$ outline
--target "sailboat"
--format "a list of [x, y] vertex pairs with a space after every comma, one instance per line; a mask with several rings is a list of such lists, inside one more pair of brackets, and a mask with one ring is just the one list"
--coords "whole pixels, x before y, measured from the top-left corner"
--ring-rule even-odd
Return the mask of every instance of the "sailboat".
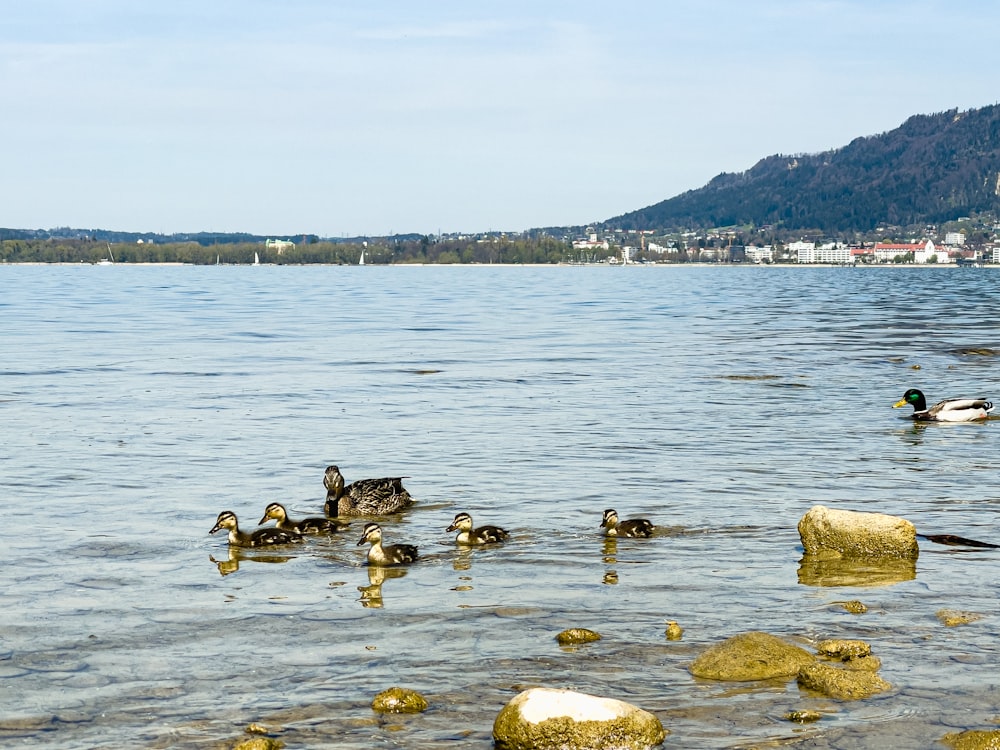
[[253, 264], [254, 266], [258, 266], [260, 265], [259, 256], [257, 252], [255, 252], [254, 255], [254, 260]]
[[104, 258], [98, 261], [98, 265], [111, 265], [115, 263], [114, 258], [110, 243], [108, 241], [107, 245], [109, 253], [110, 259]]

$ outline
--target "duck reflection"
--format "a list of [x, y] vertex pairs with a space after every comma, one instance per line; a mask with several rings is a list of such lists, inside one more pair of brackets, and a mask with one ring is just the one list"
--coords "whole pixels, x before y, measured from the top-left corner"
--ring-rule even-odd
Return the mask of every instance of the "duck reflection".
[[904, 442], [913, 446], [917, 446], [923, 443], [925, 436], [925, 432], [932, 423], [922, 422], [914, 422], [906, 428], [897, 431], [897, 433]]
[[360, 600], [363, 607], [370, 608], [382, 608], [384, 604], [383, 600], [382, 587], [385, 580], [395, 578], [400, 578], [406, 575], [407, 571], [402, 568], [389, 568], [381, 566], [367, 566], [369, 584], [366, 586], [358, 586], [357, 590], [361, 593]]
[[255, 553], [243, 548], [229, 545], [227, 559], [216, 559], [213, 555], [209, 554], [209, 560], [217, 566], [220, 575], [225, 576], [237, 572], [240, 568], [241, 561], [268, 563], [283, 563], [291, 559], [291, 556], [284, 556]]
[[[602, 562], [608, 565], [614, 565], [617, 563], [618, 541], [617, 537], [611, 536], [602, 537]], [[614, 568], [605, 570], [601, 583], [608, 585], [614, 585], [619, 582], [618, 573]]]
[[617, 561], [618, 542], [617, 537], [603, 537], [602, 553], [603, 557], [603, 562], [607, 564], [615, 564]]
[[452, 562], [453, 570], [458, 571], [467, 571], [471, 569], [473, 551], [471, 547], [461, 547], [456, 550], [455, 555]]

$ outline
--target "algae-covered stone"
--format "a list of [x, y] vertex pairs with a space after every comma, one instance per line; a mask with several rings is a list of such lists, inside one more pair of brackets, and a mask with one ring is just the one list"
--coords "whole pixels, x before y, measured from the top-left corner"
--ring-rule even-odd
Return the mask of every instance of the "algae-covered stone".
[[814, 710], [794, 710], [786, 713], [783, 717], [785, 720], [797, 723], [811, 723], [822, 719], [823, 715], [821, 712]]
[[734, 636], [719, 644], [714, 645], [697, 657], [689, 669], [694, 676], [709, 679], [733, 681], [747, 681], [796, 676], [802, 666], [814, 662], [816, 658], [806, 650], [767, 633], [753, 631]]
[[936, 612], [936, 616], [946, 627], [953, 627], [968, 624], [983, 619], [983, 615], [972, 612], [947, 609], [943, 609]]
[[672, 641], [681, 640], [683, 634], [683, 630], [676, 621], [668, 621], [665, 635], [667, 639]]
[[1000, 750], [1000, 729], [993, 730], [969, 730], [957, 733], [950, 733], [942, 737], [940, 741], [954, 750]]
[[862, 614], [866, 613], [868, 609], [866, 605], [860, 601], [856, 600], [850, 600], [852, 601], [843, 602], [841, 605], [843, 609], [852, 614]]
[[428, 702], [422, 695], [415, 691], [399, 687], [393, 687], [379, 693], [372, 701], [372, 710], [381, 713], [419, 713], [425, 711], [428, 707]]
[[822, 557], [861, 557], [916, 558], [919, 552], [914, 525], [905, 519], [884, 514], [831, 509], [818, 504], [810, 509], [799, 522], [798, 529], [805, 553]]
[[870, 644], [864, 641], [847, 639], [831, 639], [820, 642], [817, 646], [817, 651], [822, 655], [843, 661], [870, 656], [872, 652]]
[[256, 737], [239, 742], [232, 750], [280, 750], [285, 747], [284, 743], [279, 740], [267, 737]]
[[823, 694], [832, 698], [846, 700], [860, 700], [888, 690], [893, 686], [871, 671], [863, 670], [849, 670], [818, 662], [801, 667], [798, 674], [798, 685]]
[[661, 744], [667, 733], [659, 719], [652, 714], [626, 702], [560, 689], [532, 688], [517, 695], [501, 710], [494, 722], [493, 736], [498, 748], [505, 750], [647, 750]]
[[594, 631], [583, 628], [572, 628], [560, 632], [556, 637], [557, 642], [561, 645], [568, 645], [579, 644], [601, 640], [601, 635]]

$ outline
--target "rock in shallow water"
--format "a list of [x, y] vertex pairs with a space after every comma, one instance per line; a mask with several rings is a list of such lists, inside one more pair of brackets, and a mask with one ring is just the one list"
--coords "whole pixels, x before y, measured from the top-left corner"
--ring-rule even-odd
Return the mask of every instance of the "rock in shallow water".
[[919, 552], [914, 525], [905, 519], [884, 514], [831, 509], [817, 504], [805, 514], [797, 525], [805, 554], [823, 557], [900, 558], [916, 558]]
[[692, 663], [690, 670], [693, 675], [701, 678], [732, 681], [750, 681], [784, 677], [793, 678], [802, 666], [814, 662], [816, 658], [806, 650], [767, 633], [752, 631], [734, 636], [707, 649]]
[[849, 670], [822, 663], [814, 663], [802, 667], [798, 674], [798, 682], [800, 686], [819, 692], [829, 697], [844, 700], [860, 700], [891, 689], [891, 684], [882, 679], [874, 671], [860, 670]]
[[498, 748], [505, 750], [647, 750], [661, 744], [667, 733], [659, 719], [652, 714], [625, 702], [561, 689], [533, 688], [516, 695], [501, 711], [494, 721], [493, 736]]
[[381, 713], [419, 713], [425, 711], [428, 707], [428, 702], [423, 696], [415, 691], [399, 687], [393, 687], [379, 693], [372, 701], [372, 710]]

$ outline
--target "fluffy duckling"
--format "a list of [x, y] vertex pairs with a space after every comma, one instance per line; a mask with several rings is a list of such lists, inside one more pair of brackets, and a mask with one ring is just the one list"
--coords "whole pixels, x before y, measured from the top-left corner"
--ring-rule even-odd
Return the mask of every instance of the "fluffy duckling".
[[231, 545], [243, 547], [258, 547], [293, 543], [302, 541], [302, 536], [294, 532], [271, 527], [256, 529], [252, 532], [244, 532], [239, 529], [236, 515], [231, 511], [223, 511], [218, 515], [216, 524], [209, 533], [213, 534], [223, 528], [228, 529], [228, 540]]
[[620, 521], [616, 509], [605, 509], [601, 526], [605, 528], [605, 536], [618, 537], [645, 538], [651, 537], [655, 526], [647, 519], [633, 519]]
[[505, 542], [509, 535], [506, 530], [497, 526], [485, 525], [474, 529], [472, 517], [467, 513], [462, 512], [457, 514], [451, 524], [445, 531], [459, 531], [455, 541], [461, 545], [469, 545]]
[[417, 557], [417, 547], [409, 544], [400, 544], [384, 546], [382, 542], [382, 528], [376, 523], [366, 523], [361, 537], [356, 546], [361, 546], [367, 542], [371, 545], [367, 553], [367, 560], [370, 565], [384, 566], [408, 563], [416, 561]]
[[263, 524], [272, 519], [276, 521], [276, 528], [302, 535], [307, 534], [334, 533], [347, 530], [348, 526], [327, 518], [313, 517], [302, 519], [297, 521], [289, 518], [283, 505], [275, 502], [268, 505], [259, 523]]
[[928, 408], [925, 396], [919, 389], [909, 389], [904, 393], [903, 398], [893, 404], [893, 408], [903, 407], [908, 404], [913, 406], [912, 418], [917, 421], [963, 422], [986, 419], [993, 408], [992, 402], [984, 399], [953, 398], [944, 400]]
[[329, 465], [325, 471], [324, 484], [328, 492], [324, 510], [328, 517], [355, 515], [387, 515], [404, 509], [413, 503], [413, 499], [409, 492], [402, 486], [402, 477], [388, 477], [357, 480], [345, 486], [345, 480], [337, 465]]

